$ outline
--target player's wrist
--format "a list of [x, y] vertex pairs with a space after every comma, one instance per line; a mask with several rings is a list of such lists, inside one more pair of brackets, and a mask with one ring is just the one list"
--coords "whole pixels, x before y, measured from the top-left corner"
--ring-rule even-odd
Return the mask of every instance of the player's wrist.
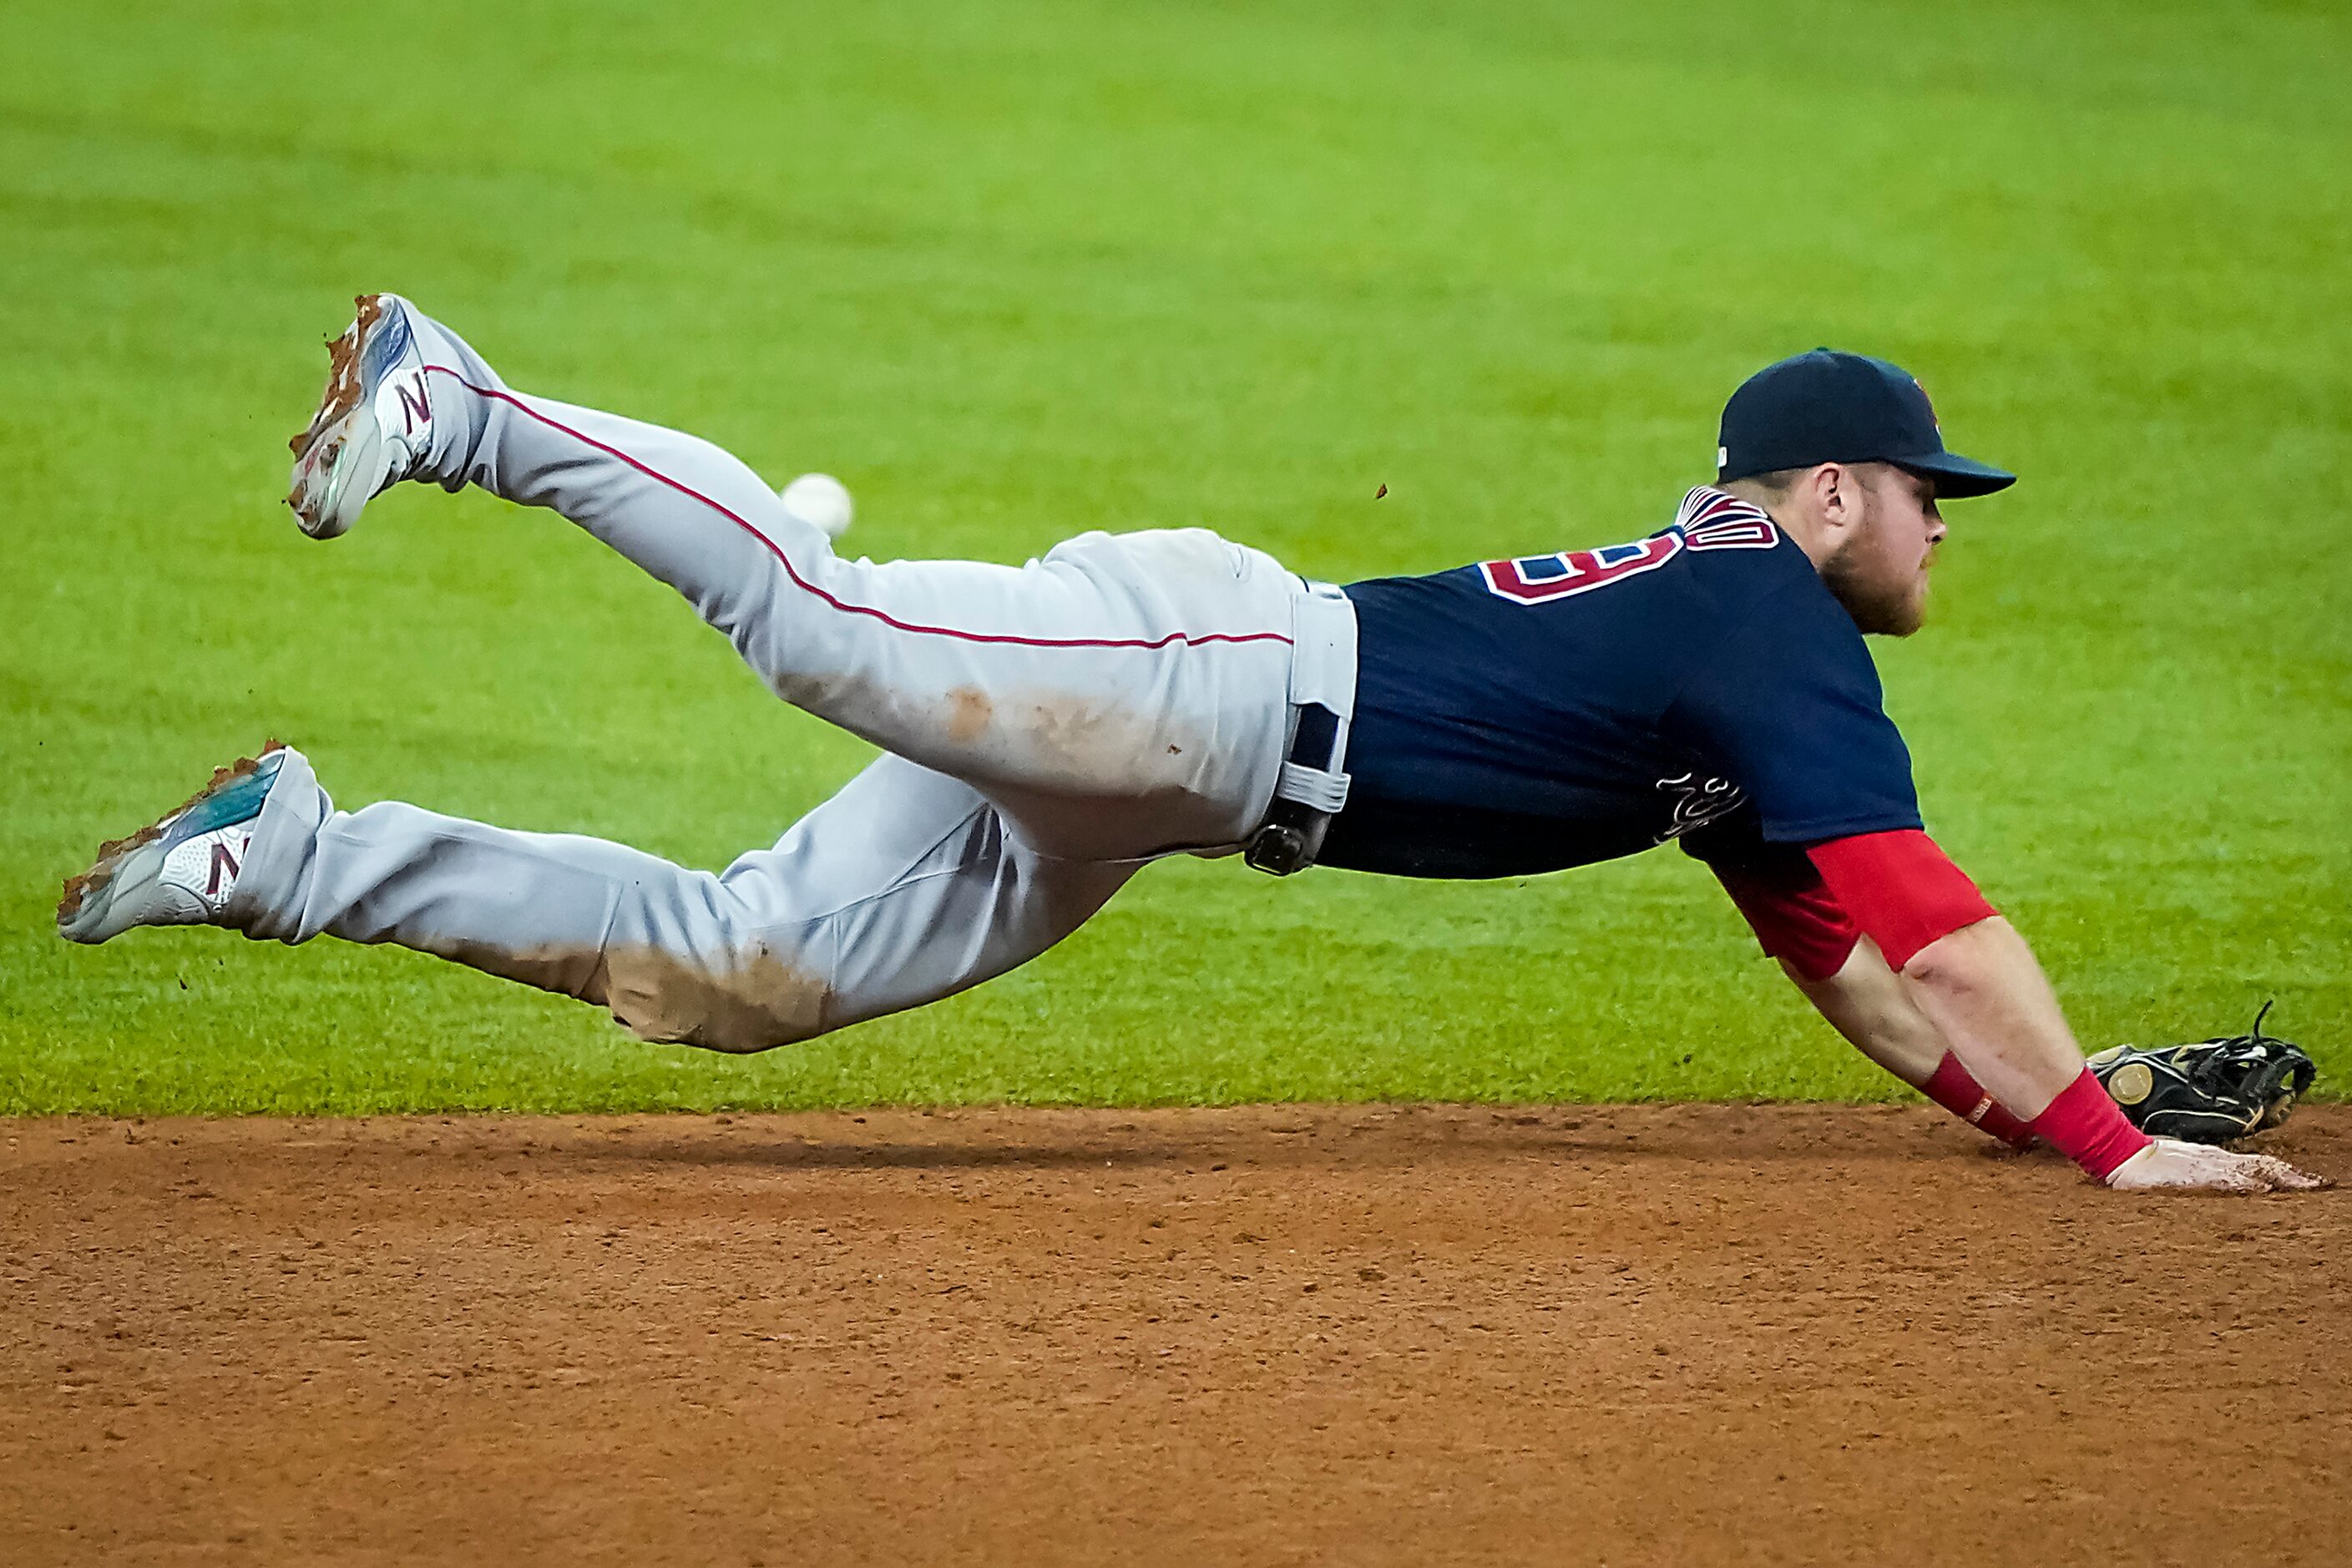
[[2106, 1183], [2127, 1160], [2149, 1147], [2151, 1139], [2131, 1124], [2087, 1067], [2026, 1128], [2069, 1157], [2093, 1177]]
[[2032, 1126], [2005, 1109], [1981, 1087], [1955, 1054], [1948, 1050], [1928, 1079], [1918, 1087], [1928, 1099], [1960, 1119], [2018, 1148], [2030, 1143], [2035, 1135]]

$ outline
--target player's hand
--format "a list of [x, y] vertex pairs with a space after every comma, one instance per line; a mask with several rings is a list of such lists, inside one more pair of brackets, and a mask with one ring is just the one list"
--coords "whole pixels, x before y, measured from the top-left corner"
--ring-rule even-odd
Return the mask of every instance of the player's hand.
[[2325, 1178], [2305, 1173], [2273, 1155], [2242, 1152], [2158, 1136], [2147, 1147], [2123, 1163], [2106, 1178], [2108, 1186], [2120, 1190], [2179, 1190], [2242, 1193], [2315, 1190], [2330, 1184]]

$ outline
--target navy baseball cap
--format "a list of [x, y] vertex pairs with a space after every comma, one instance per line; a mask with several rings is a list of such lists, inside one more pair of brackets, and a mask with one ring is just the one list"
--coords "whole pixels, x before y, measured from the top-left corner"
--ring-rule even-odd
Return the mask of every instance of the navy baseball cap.
[[1939, 499], [1988, 495], [2015, 483], [2015, 475], [1946, 450], [1930, 400], [1914, 377], [1885, 360], [1822, 348], [1776, 362], [1755, 374], [1734, 392], [1723, 410], [1718, 438], [1718, 482], [1829, 463], [1885, 462], [1931, 479]]

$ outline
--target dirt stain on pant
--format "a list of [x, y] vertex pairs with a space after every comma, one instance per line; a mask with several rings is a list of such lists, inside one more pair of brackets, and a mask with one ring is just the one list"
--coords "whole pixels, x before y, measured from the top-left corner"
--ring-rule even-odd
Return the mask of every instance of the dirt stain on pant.
[[945, 732], [949, 741], [957, 744], [967, 744], [977, 740], [987, 729], [993, 715], [994, 706], [989, 695], [974, 687], [961, 685], [948, 693], [948, 715]]
[[595, 947], [548, 945], [516, 950], [467, 942], [440, 943], [427, 951], [496, 975], [606, 1007], [620, 1025], [647, 1042], [685, 1044], [728, 1053], [752, 1053], [813, 1037], [825, 1031], [824, 1013], [831, 988], [824, 979], [784, 963], [764, 948], [753, 947], [719, 964], [705, 964], [665, 950], [641, 945]]
[[752, 948], [725, 965], [706, 965], [666, 951], [641, 947], [614, 947], [604, 953], [603, 1000], [617, 1021], [640, 1038], [651, 1042], [681, 1043], [723, 1052], [750, 1053], [809, 1038], [824, 1031], [824, 1013], [830, 988], [823, 979], [787, 964], [763, 948]]

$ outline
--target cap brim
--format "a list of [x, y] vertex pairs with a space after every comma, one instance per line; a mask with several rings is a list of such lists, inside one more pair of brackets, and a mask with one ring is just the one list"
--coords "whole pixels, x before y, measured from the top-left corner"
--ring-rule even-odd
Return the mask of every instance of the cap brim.
[[2016, 475], [1953, 453], [1942, 452], [1917, 458], [1889, 458], [1897, 467], [1932, 479], [1938, 499], [1968, 498], [1991, 494], [2016, 483]]

